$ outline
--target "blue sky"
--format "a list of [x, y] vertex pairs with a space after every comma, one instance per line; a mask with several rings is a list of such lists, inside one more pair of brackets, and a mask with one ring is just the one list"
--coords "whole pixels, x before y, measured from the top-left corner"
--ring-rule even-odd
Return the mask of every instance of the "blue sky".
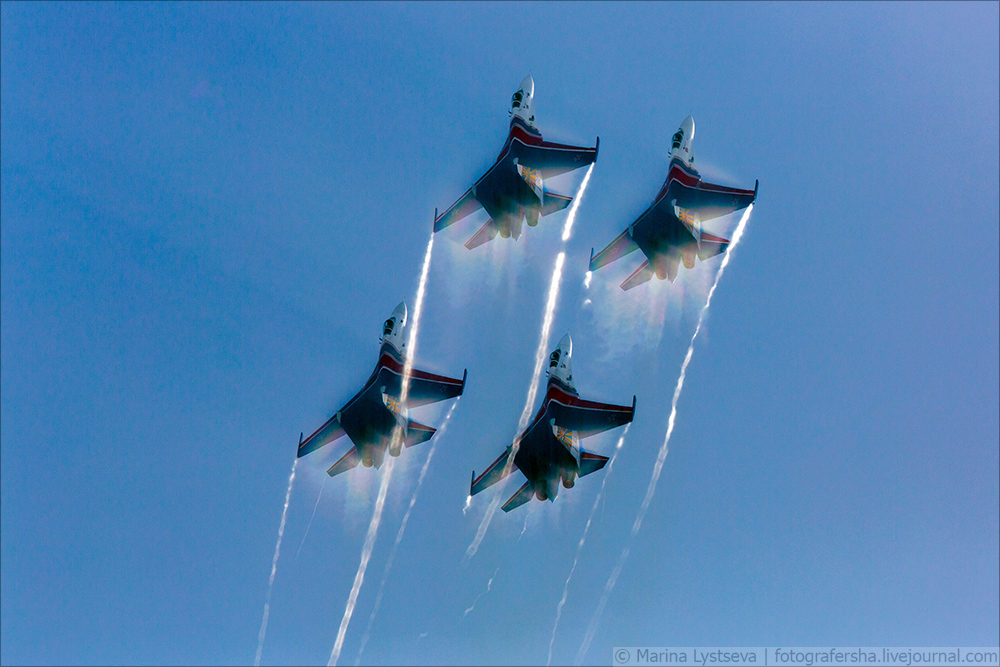
[[[295, 4], [2, 4], [0, 404], [1, 660], [7, 663], [246, 663], [253, 660], [276, 533], [298, 434], [315, 428], [361, 385], [375, 362], [380, 324], [402, 297], [412, 302], [434, 208], [449, 206], [494, 159], [506, 135], [508, 99], [526, 73], [535, 77], [538, 124], [547, 138], [583, 144], [601, 136], [601, 151], [574, 226], [552, 338], [572, 333], [576, 384], [585, 397], [623, 403], [637, 395], [637, 413], [576, 570], [554, 645], [554, 663], [572, 661], [642, 499], [663, 435], [678, 371], [718, 259], [679, 279], [623, 294], [616, 286], [635, 266], [630, 258], [597, 273], [588, 291], [581, 285], [590, 249], [603, 247], [648, 205], [665, 176], [670, 136], [689, 112], [697, 121], [694, 149], [704, 173], [739, 188], [761, 181], [758, 204], [716, 294], [691, 364], [663, 478], [585, 661], [606, 665], [615, 645], [998, 645], [1000, 629], [1000, 415], [1000, 231], [998, 4]], [[424, 369], [469, 377], [467, 391], [441, 440], [398, 551], [364, 663], [544, 663], [557, 602], [601, 479], [595, 474], [551, 502], [496, 517], [475, 559], [461, 561], [490, 499], [485, 493], [463, 514], [470, 472], [487, 466], [512, 439], [528, 387], [544, 299], [563, 221], [560, 214], [512, 242], [499, 239], [475, 254], [462, 247], [481, 217], [437, 236], [416, 363]], [[262, 659], [273, 664], [324, 663], [333, 645], [374, 503], [378, 474], [364, 468], [327, 483], [307, 540], [303, 534], [337, 445], [299, 463]], [[353, 664], [388, 554], [428, 451], [423, 445], [402, 455], [340, 664]], [[583, 177], [579, 171], [553, 186], [572, 194]], [[587, 443], [607, 455], [618, 433]], [[462, 616], [496, 571], [492, 589]], [[436, 424], [443, 407], [417, 417]]]

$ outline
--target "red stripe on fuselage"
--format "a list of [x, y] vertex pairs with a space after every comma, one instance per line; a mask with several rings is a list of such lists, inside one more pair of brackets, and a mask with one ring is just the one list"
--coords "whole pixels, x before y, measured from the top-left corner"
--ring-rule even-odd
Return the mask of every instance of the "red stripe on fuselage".
[[[461, 380], [433, 374], [415, 369], [411, 369], [411, 379], [414, 378], [438, 382], [443, 384], [458, 385], [462, 384]], [[402, 375], [403, 371], [403, 364], [388, 353], [384, 353], [379, 362], [379, 368], [385, 368], [397, 374]]]
[[746, 190], [703, 182], [697, 171], [689, 170], [678, 158], [672, 158], [666, 181], [654, 201], [654, 205], [660, 202], [668, 191], [671, 182], [676, 181], [685, 186], [709, 192], [717, 192], [736, 195], [753, 195], [754, 191]]
[[521, 435], [521, 437], [532, 429], [544, 415], [549, 404], [554, 401], [569, 407], [575, 407], [586, 409], [612, 411], [626, 413], [630, 411], [632, 407], [604, 404], [585, 400], [564, 390], [550, 380], [545, 398], [538, 412], [535, 417]]

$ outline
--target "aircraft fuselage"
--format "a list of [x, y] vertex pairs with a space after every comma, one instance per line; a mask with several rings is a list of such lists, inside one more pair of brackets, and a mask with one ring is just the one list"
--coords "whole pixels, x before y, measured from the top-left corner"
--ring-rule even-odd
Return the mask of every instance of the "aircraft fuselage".
[[659, 278], [675, 279], [679, 261], [686, 252], [685, 265], [693, 268], [698, 241], [689, 225], [677, 217], [678, 206], [684, 211], [696, 206], [697, 194], [696, 185], [700, 177], [687, 170], [679, 160], [672, 159], [666, 182], [648, 212], [632, 225], [631, 236], [646, 257]]
[[518, 170], [519, 149], [525, 145], [514, 132], [509, 138], [495, 164], [474, 186], [474, 195], [497, 226], [500, 236], [504, 238], [512, 237], [516, 239], [520, 236], [523, 221], [527, 217], [529, 226], [535, 225], [541, 213], [542, 201]]
[[550, 401], [546, 401], [521, 439], [514, 461], [516, 466], [530, 482], [538, 500], [555, 500], [561, 480], [569, 488], [574, 484], [580, 470], [578, 441], [574, 449], [572, 434], [566, 432], [560, 440], [553, 427], [558, 428], [558, 424], [553, 424], [554, 417], [549, 409]]
[[401, 386], [401, 373], [404, 360], [392, 345], [385, 343], [381, 348], [379, 362], [363, 388], [339, 413], [339, 423], [357, 450], [363, 465], [380, 467], [391, 441], [394, 429], [399, 425], [396, 416], [387, 406], [383, 394], [398, 402]]

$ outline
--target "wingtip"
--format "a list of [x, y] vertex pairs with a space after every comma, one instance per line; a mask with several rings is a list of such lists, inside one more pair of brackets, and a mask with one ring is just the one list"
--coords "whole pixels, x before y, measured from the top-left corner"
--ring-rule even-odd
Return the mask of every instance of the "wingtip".
[[600, 138], [601, 137], [597, 136], [595, 150], [595, 156], [594, 163], [596, 163], [598, 159], [599, 155], [600, 142]]
[[467, 369], [463, 369], [462, 388], [464, 393], [464, 391], [465, 386], [467, 379]]
[[473, 488], [476, 475], [475, 474], [475, 470], [473, 469], [471, 478], [470, 479], [470, 490], [469, 497], [471, 498], [473, 494]]
[[759, 179], [755, 179], [754, 197], [754, 201], [756, 200], [758, 192], [759, 184]]

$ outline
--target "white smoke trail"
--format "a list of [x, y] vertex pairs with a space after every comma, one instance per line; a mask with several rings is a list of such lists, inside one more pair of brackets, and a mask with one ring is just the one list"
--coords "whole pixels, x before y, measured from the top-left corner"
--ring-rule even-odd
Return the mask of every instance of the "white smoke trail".
[[325, 487], [326, 482], [329, 478], [329, 476], [325, 476], [321, 485], [321, 488], [318, 494], [311, 516], [294, 560], [297, 561], [297, 560], [308, 535]]
[[[373, 515], [362, 551], [361, 559], [338, 632], [337, 637], [328, 662], [328, 667], [333, 667], [339, 658], [361, 586], [377, 535], [393, 465], [394, 456], [387, 457]], [[405, 406], [408, 396], [409, 384], [416, 348], [419, 324], [434, 243], [434, 234], [431, 233], [422, 266], [414, 308], [413, 320], [410, 328], [401, 384], [400, 405]], [[393, 433], [390, 447], [399, 446], [402, 435], [402, 429], [397, 427]]]
[[500, 566], [498, 566], [495, 571], [493, 576], [489, 579], [486, 591], [483, 592], [477, 595], [470, 607], [466, 609], [463, 615], [463, 618], [467, 617], [469, 613], [473, 611], [478, 601], [485, 595], [491, 591], [492, 584], [495, 579], [500, 568]]
[[582, 645], [576, 657], [575, 664], [579, 666], [588, 651], [604, 608], [629, 555], [631, 544], [639, 531], [643, 520], [651, 501], [669, 449], [669, 442], [676, 422], [677, 406], [683, 387], [688, 366], [693, 356], [694, 346], [701, 329], [712, 299], [725, 269], [732, 257], [735, 249], [741, 238], [753, 207], [752, 203], [743, 214], [721, 263], [717, 274], [699, 316], [698, 322], [683, 362], [673, 396], [667, 431], [656, 461], [646, 495], [634, 522], [632, 530], [621, 555], [604, 589], [602, 597], [589, 625]]
[[611, 475], [616, 458], [623, 445], [631, 423], [629, 423], [625, 428], [617, 443], [612, 456], [609, 462], [599, 491], [596, 497], [578, 545], [573, 564], [565, 582], [562, 597], [557, 606], [556, 616], [551, 636], [546, 666], [551, 664], [553, 646], [562, 611], [567, 599], [569, 585], [574, 573], [592, 522], [602, 498], [606, 484]]
[[379, 491], [373, 515], [368, 530], [363, 548], [359, 565], [340, 626], [335, 643], [328, 661], [328, 667], [333, 667], [339, 658], [348, 626], [351, 619], [374, 545], [378, 530], [395, 458], [390, 456], [385, 459]]
[[279, 528], [277, 540], [272, 562], [272, 568], [269, 579], [262, 622], [259, 632], [257, 650], [254, 663], [255, 667], [259, 666], [264, 642], [269, 615], [269, 609], [280, 551], [290, 498], [295, 477], [298, 458], [295, 458], [289, 480]]
[[518, 544], [525, 533], [528, 526], [528, 521], [530, 517], [531, 511], [530, 507], [525, 513], [525, 519], [524, 524], [520, 533], [517, 540]]
[[594, 164], [592, 162], [587, 171], [579, 189], [578, 194], [572, 205], [572, 207], [569, 213], [562, 233], [561, 240], [564, 243], [569, 240], [573, 224], [574, 224], [577, 210], [580, 204], [580, 200], [589, 182]]
[[460, 399], [459, 397], [450, 407], [443, 421], [442, 425], [437, 431], [425, 462], [421, 469], [416, 487], [411, 498], [409, 505], [405, 513], [384, 570], [373, 609], [363, 636], [355, 664], [358, 665], [369, 638], [374, 621], [380, 608], [386, 582], [397, 551], [404, 534], [410, 516], [430, 465], [435, 453], [437, 445], [441, 440], [452, 415]]
[[[400, 402], [404, 406], [408, 397], [409, 383], [416, 351], [418, 329], [432, 256], [434, 241], [434, 232], [430, 236], [422, 266], [414, 308], [413, 320], [410, 328], [407, 346], [408, 352], [405, 358], [402, 380]], [[397, 434], [401, 433], [397, 428]]]
[[[525, 404], [518, 426], [518, 435], [523, 432], [528, 423], [537, 394], [539, 381], [548, 351], [550, 333], [558, 298], [563, 268], [565, 261], [565, 251], [563, 250], [557, 255], [550, 283], [541, 332], [535, 358], [535, 365]], [[466, 551], [466, 560], [471, 559], [475, 554], [489, 526], [502, 497], [498, 491], [493, 497], [481, 522], [474, 539]], [[563, 247], [568, 239], [593, 168], [591, 163], [567, 216], [561, 240]], [[513, 442], [511, 452], [504, 467], [503, 479], [509, 474], [521, 441], [517, 438]]]

